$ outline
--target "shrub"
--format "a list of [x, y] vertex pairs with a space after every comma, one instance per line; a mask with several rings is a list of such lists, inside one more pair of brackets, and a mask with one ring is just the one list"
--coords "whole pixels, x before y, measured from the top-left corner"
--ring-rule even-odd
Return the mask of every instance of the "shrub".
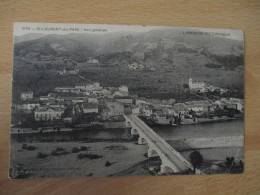
[[34, 146], [27, 146], [27, 150], [30, 150], [31, 151], [36, 149], [36, 147]]
[[106, 161], [105, 165], [106, 167], [111, 166], [111, 165], [110, 161]]
[[111, 150], [128, 150], [128, 148], [126, 146], [122, 145], [110, 145], [112, 146], [107, 146], [104, 148]]
[[86, 151], [87, 149], [87, 147], [85, 146], [81, 146], [80, 150], [82, 151]]
[[23, 144], [22, 147], [22, 149], [27, 149], [27, 144]]
[[82, 159], [87, 158], [92, 160], [93, 159], [98, 159], [102, 157], [101, 155], [93, 154], [84, 153], [80, 153], [78, 156], [78, 159]]
[[65, 151], [65, 149], [61, 147], [57, 147], [56, 150], [57, 152], [61, 151]]
[[41, 152], [39, 152], [37, 156], [37, 158], [45, 158], [49, 155]]
[[79, 148], [75, 147], [72, 148], [72, 153], [77, 153], [81, 150]]
[[51, 155], [56, 156], [65, 155], [69, 153], [65, 151], [62, 151], [52, 150]]

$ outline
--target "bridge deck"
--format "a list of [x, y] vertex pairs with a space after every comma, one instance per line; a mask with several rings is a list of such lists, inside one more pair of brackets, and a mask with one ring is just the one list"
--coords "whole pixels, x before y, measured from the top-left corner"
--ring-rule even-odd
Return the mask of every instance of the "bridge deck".
[[190, 169], [192, 169], [192, 166], [190, 162], [186, 160], [183, 156], [172, 147], [163, 139], [156, 133], [138, 117], [134, 115], [127, 115], [127, 116], [131, 121], [131, 122], [135, 124], [137, 128], [145, 134], [154, 144], [161, 152], [165, 154], [166, 158], [168, 158], [180, 171], [184, 171]]

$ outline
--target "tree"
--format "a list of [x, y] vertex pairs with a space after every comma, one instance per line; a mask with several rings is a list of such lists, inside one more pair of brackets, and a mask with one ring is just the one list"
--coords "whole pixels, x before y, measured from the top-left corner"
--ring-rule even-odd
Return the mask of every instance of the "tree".
[[199, 152], [195, 150], [195, 151], [192, 152], [189, 156], [191, 162], [193, 166], [193, 170], [195, 174], [195, 172], [197, 167], [200, 167], [203, 161], [203, 156], [199, 153], [201, 152]]
[[183, 83], [183, 88], [186, 89], [190, 88], [189, 87], [189, 85], [185, 83], [184, 85]]
[[234, 159], [234, 157], [230, 157], [232, 158], [228, 157], [227, 156], [226, 161], [225, 163], [230, 174], [231, 172], [232, 166], [235, 164]]

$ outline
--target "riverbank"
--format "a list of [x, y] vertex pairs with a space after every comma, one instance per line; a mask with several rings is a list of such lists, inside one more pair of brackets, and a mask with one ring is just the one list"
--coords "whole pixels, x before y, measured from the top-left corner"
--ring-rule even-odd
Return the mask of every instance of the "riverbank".
[[[148, 149], [146, 145], [138, 145], [132, 142], [128, 143], [120, 142], [95, 142], [91, 143], [77, 142], [54, 142], [50, 143], [25, 143], [33, 150], [26, 149], [22, 149], [23, 144], [19, 143], [12, 143], [11, 150], [10, 163], [12, 170], [12, 175], [14, 175], [19, 166], [26, 170], [30, 175], [30, 177], [43, 177], [41, 178], [50, 177], [82, 177], [87, 176], [100, 177], [109, 176], [125, 170], [147, 159], [145, 155]], [[75, 147], [77, 148], [86, 147], [86, 151], [71, 152]], [[95, 157], [98, 157], [93, 159], [89, 158], [84, 158], [84, 154], [90, 154]], [[105, 167], [106, 161], [109, 161], [109, 165]], [[63, 151], [54, 153], [57, 149]], [[81, 153], [82, 157], [78, 158]], [[43, 154], [39, 157], [39, 153]]]
[[244, 136], [240, 135], [240, 136], [217, 137], [211, 137], [191, 138], [187, 138], [172, 140], [166, 140], [169, 144], [177, 150], [180, 151], [192, 149], [209, 148], [228, 147], [243, 147], [244, 143]]
[[89, 142], [102, 141], [132, 141], [133, 139], [130, 133], [130, 129], [122, 128], [124, 129], [115, 129], [117, 128], [109, 129], [97, 129], [87, 128], [85, 129], [77, 130], [71, 129], [73, 130], [61, 131], [57, 131], [39, 132], [17, 133], [12, 133], [10, 134], [11, 138], [11, 142], [13, 143], [20, 142], [18, 143], [31, 142], [51, 142], [49, 143], [58, 142], [69, 142], [76, 141], [74, 142], [81, 141]]
[[198, 124], [207, 123], [222, 122], [233, 120], [239, 120], [241, 119], [226, 117], [228, 116], [222, 116], [224, 117], [219, 118], [221, 117], [208, 118], [204, 118], [188, 119], [183, 119], [180, 124], [181, 125], [187, 125]]

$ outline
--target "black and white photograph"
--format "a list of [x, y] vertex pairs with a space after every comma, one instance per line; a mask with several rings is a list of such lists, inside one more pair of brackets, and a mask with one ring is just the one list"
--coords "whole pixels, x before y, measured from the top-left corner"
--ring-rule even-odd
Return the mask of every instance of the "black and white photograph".
[[14, 23], [13, 40], [13, 74], [10, 137], [10, 154], [9, 177], [13, 179], [72, 177], [111, 177], [134, 176], [191, 175], [218, 174], [240, 174], [244, 172], [244, 36], [241, 30], [160, 26], [147, 26], [83, 24], [39, 23]]

